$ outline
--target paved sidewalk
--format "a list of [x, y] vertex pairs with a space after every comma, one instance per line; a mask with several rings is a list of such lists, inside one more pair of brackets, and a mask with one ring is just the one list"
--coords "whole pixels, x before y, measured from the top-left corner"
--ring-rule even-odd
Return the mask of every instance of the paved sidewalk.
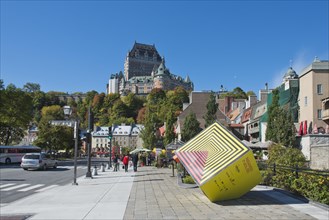
[[84, 219], [122, 219], [126, 208], [127, 203], [134, 179], [134, 174], [130, 167], [129, 172], [125, 173], [122, 169], [118, 172], [114, 172], [111, 170], [105, 170], [105, 172], [100, 172], [98, 169], [98, 175], [93, 177], [93, 179], [83, 177], [77, 178], [78, 186], [69, 184], [64, 186], [59, 186], [48, 191], [42, 192], [22, 199], [4, 206], [0, 207], [0, 220], [21, 220], [25, 219], [52, 220], [63, 219], [67, 220]]
[[131, 169], [126, 173], [122, 170], [115, 172], [110, 171], [100, 172], [92, 179], [78, 178], [78, 186], [69, 185], [56, 187], [46, 192], [42, 192], [15, 202], [0, 207], [0, 220], [45, 219], [65, 219], [69, 220], [80, 219], [325, 219], [329, 219], [328, 207], [323, 207], [302, 201], [276, 190], [260, 186], [256, 187], [239, 199], [215, 203], [210, 202], [199, 188], [185, 188], [178, 186], [177, 177], [172, 177], [172, 170], [167, 168], [139, 167], [135, 174]]
[[172, 170], [164, 168], [143, 167], [136, 173], [134, 182], [125, 214], [123, 219], [322, 219], [329, 220], [329, 212], [328, 207], [319, 207], [312, 204], [301, 201], [279, 191], [263, 186], [257, 186], [239, 199], [214, 203], [210, 202], [199, 188], [183, 188], [177, 185], [177, 177], [172, 177]]

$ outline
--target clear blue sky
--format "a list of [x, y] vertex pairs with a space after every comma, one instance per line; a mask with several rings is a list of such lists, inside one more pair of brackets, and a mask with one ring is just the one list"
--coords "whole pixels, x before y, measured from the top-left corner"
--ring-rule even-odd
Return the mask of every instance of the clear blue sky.
[[1, 76], [6, 86], [11, 83], [20, 88], [28, 82], [40, 84], [42, 91], [85, 92], [93, 90], [104, 93], [110, 74], [123, 70], [126, 55], [136, 42], [155, 45], [160, 55], [165, 57], [167, 66], [173, 74], [184, 77], [188, 75], [194, 83], [196, 91], [205, 90], [218, 91], [221, 84], [230, 91], [238, 86], [245, 91], [253, 90], [257, 95], [259, 89], [263, 89], [266, 81], [271, 89], [279, 85], [292, 60], [292, 66], [298, 74], [303, 68], [312, 63], [316, 55], [322, 60], [328, 60], [329, 37], [328, 32], [329, 11], [328, 0], [280, 1], [136, 1], [1, 1]]

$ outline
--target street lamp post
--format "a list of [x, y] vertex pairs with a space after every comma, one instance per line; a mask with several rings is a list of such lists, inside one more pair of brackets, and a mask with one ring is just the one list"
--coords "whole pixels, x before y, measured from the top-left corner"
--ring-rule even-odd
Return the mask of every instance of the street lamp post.
[[109, 142], [108, 140], [109, 154], [109, 160], [108, 169], [112, 168], [112, 129], [111, 125], [108, 129], [108, 136]]
[[87, 132], [86, 136], [87, 134], [87, 168], [86, 177], [88, 178], [92, 178], [91, 169], [91, 143], [90, 145], [91, 137], [91, 132], [88, 128]]
[[109, 153], [109, 169], [112, 168], [112, 143], [110, 139], [108, 143], [110, 152]]
[[87, 158], [88, 156], [87, 165], [87, 170], [86, 177], [88, 178], [92, 178], [91, 169], [91, 133], [93, 129], [93, 117], [91, 109], [91, 108], [89, 105], [88, 112], [88, 122], [87, 139]]
[[[75, 142], [74, 153], [74, 177], [72, 185], [78, 185], [77, 180], [77, 157], [78, 145], [79, 127], [79, 120], [74, 119], [74, 138]], [[64, 114], [67, 118], [68, 117], [72, 114], [72, 108], [69, 106], [64, 106]]]

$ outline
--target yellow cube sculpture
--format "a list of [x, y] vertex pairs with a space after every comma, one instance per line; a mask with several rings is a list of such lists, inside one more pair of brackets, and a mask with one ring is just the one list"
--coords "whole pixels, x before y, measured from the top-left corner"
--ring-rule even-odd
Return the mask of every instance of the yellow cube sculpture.
[[251, 149], [245, 145], [223, 126], [219, 122], [214, 123], [185, 144], [175, 152], [179, 160], [207, 197], [213, 202], [238, 198], [245, 194], [258, 184], [261, 180], [261, 175], [260, 173]]

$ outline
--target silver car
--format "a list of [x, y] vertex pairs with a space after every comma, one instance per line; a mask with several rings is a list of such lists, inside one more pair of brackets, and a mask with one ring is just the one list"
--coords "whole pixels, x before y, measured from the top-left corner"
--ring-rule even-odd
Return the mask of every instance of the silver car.
[[57, 168], [58, 164], [57, 160], [51, 158], [51, 155], [43, 153], [27, 153], [22, 157], [21, 166], [24, 170], [32, 169], [35, 170], [40, 169], [45, 170], [50, 167], [53, 168]]

